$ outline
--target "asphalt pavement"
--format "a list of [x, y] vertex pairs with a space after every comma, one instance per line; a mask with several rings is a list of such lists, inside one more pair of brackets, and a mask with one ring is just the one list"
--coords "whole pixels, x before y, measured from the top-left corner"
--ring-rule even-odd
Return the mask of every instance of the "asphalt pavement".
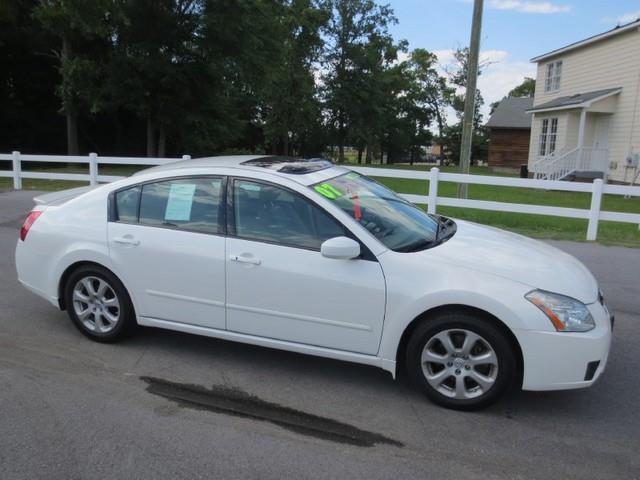
[[472, 413], [449, 411], [433, 405], [403, 381], [395, 381], [386, 373], [375, 368], [161, 330], [143, 329], [134, 337], [116, 345], [91, 343], [74, 328], [65, 314], [21, 287], [17, 282], [13, 255], [19, 228], [31, 205], [34, 192], [0, 192], [0, 328], [0, 479], [186, 478], [249, 479], [315, 478], [338, 479], [640, 479], [640, 250], [586, 243], [549, 242], [581, 259], [597, 277], [616, 320], [612, 350], [606, 372], [591, 389], [562, 392], [513, 392], [488, 410]]

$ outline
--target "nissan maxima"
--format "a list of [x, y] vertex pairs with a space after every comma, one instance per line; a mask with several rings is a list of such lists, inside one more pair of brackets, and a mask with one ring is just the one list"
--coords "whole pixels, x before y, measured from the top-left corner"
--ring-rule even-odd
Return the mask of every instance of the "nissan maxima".
[[431, 400], [445, 407], [468, 410], [482, 408], [496, 401], [512, 384], [525, 390], [571, 389], [591, 386], [606, 368], [613, 322], [594, 277], [579, 261], [549, 245], [497, 229], [427, 213], [370, 178], [322, 159], [304, 160], [273, 156], [233, 156], [187, 160], [151, 168], [114, 183], [46, 194], [35, 198], [36, 205], [23, 224], [15, 252], [19, 282], [67, 313], [80, 332], [99, 343], [120, 340], [140, 326], [156, 327], [375, 366], [397, 375], [401, 370]]

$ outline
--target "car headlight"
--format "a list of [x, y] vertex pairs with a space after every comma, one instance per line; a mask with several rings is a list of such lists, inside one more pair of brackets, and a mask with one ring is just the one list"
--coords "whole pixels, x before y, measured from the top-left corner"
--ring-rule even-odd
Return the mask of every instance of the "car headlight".
[[540, 290], [533, 290], [524, 297], [538, 307], [551, 321], [557, 331], [568, 332], [585, 332], [595, 328], [595, 323], [593, 318], [585, 305], [581, 302], [570, 297]]

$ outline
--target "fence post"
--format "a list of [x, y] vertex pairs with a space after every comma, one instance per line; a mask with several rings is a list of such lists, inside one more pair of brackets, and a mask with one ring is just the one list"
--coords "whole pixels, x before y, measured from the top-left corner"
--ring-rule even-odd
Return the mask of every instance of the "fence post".
[[191, 156], [189, 155], [182, 155], [182, 160], [190, 160], [191, 158]]
[[19, 151], [12, 151], [13, 160], [12, 158], [13, 168], [13, 178], [14, 190], [18, 190], [22, 189], [21, 165], [20, 153]]
[[603, 188], [603, 183], [602, 179], [595, 179], [592, 185], [592, 193], [590, 210], [586, 240], [595, 241], [597, 237], [599, 218], [601, 207], [601, 203]]
[[437, 167], [433, 167], [430, 171], [429, 187], [428, 196], [428, 204], [427, 209], [428, 213], [432, 214], [436, 214], [436, 208], [438, 188], [438, 180], [439, 170]]
[[94, 186], [98, 184], [98, 166], [97, 153], [89, 153], [89, 166], [90, 186]]

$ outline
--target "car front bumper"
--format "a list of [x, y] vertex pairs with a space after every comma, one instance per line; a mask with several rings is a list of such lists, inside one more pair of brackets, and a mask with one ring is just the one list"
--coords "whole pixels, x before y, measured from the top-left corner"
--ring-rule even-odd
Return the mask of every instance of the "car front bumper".
[[524, 365], [522, 388], [526, 390], [563, 390], [590, 387], [605, 370], [609, 353], [612, 335], [613, 318], [603, 304], [597, 302], [588, 306], [597, 326], [589, 332], [567, 332], [519, 330], [516, 334], [522, 350]]

